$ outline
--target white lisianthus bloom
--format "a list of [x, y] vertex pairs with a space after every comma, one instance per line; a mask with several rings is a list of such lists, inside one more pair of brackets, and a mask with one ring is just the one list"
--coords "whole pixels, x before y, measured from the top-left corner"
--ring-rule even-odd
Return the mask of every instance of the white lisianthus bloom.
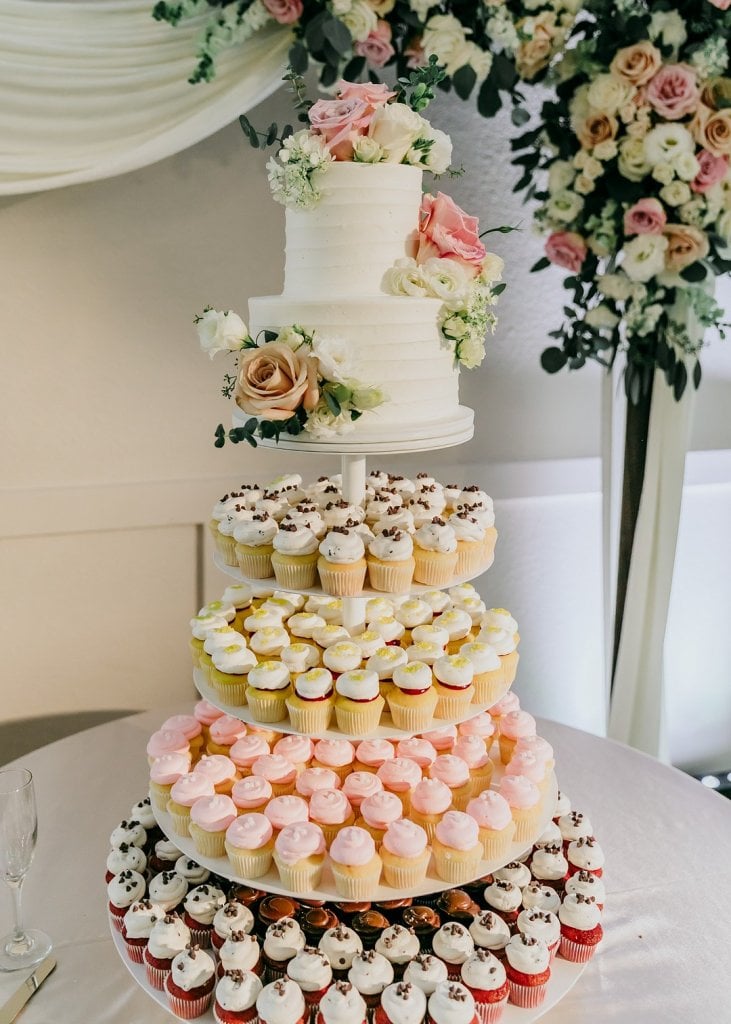
[[619, 320], [618, 316], [612, 312], [606, 304], [602, 303], [587, 312], [584, 319], [588, 325], [598, 329], [604, 329], [611, 330], [618, 324]]
[[485, 348], [484, 339], [471, 332], [468, 336], [464, 338], [458, 343], [457, 350], [457, 357], [460, 363], [468, 369], [474, 368], [480, 365], [484, 358], [485, 354]]
[[430, 17], [425, 26], [421, 41], [423, 50], [426, 55], [436, 54], [440, 64], [450, 67], [454, 58], [465, 42], [466, 32], [458, 18], [450, 14], [438, 15]]
[[336, 417], [331, 413], [325, 402], [321, 402], [313, 411], [308, 414], [304, 429], [311, 436], [318, 439], [328, 439], [351, 432], [355, 426], [348, 412], [344, 412]]
[[552, 194], [563, 191], [571, 185], [575, 175], [574, 169], [569, 161], [559, 159], [553, 162], [550, 166], [548, 173], [548, 191]]
[[548, 214], [554, 221], [561, 223], [569, 223], [575, 220], [582, 210], [584, 205], [583, 199], [573, 190], [565, 189], [549, 197], [545, 207]]
[[595, 179], [601, 176], [604, 171], [602, 164], [599, 160], [592, 156], [591, 156], [584, 162], [583, 174], [590, 179]]
[[339, 15], [340, 19], [349, 30], [354, 41], [364, 41], [378, 26], [378, 17], [374, 10], [363, 0], [352, 0], [352, 4], [348, 10]]
[[421, 265], [423, 279], [431, 295], [442, 300], [447, 308], [453, 310], [458, 310], [467, 306], [469, 302], [469, 294], [472, 281], [472, 277], [463, 265], [454, 260], [432, 257]]
[[660, 191], [660, 198], [668, 205], [673, 207], [680, 206], [690, 200], [691, 196], [690, 188], [686, 182], [676, 180], [664, 186]]
[[356, 371], [351, 348], [344, 339], [330, 336], [324, 336], [318, 333], [313, 336], [312, 347], [312, 354], [317, 359], [321, 376], [329, 381], [344, 382], [346, 378], [356, 376]]
[[509, 12], [503, 6], [493, 7], [494, 12], [486, 23], [486, 32], [489, 38], [497, 44], [510, 52], [514, 52], [519, 44], [519, 36]]
[[428, 293], [428, 288], [423, 275], [421, 266], [413, 258], [401, 258], [391, 267], [386, 270], [382, 282], [382, 288], [387, 294], [396, 295], [404, 295], [418, 297], [425, 297]]
[[690, 153], [681, 153], [673, 163], [675, 173], [683, 182], [690, 182], [695, 178], [700, 169], [700, 165], [694, 154]]
[[416, 166], [421, 166], [436, 175], [445, 173], [450, 166], [452, 155], [452, 145], [451, 138], [444, 132], [431, 126], [425, 121], [418, 141], [425, 140], [429, 141], [433, 144], [426, 150], [417, 147], [409, 151], [406, 158], [407, 162]]
[[648, 132], [644, 139], [645, 158], [652, 167], [661, 162], [671, 162], [684, 153], [694, 154], [695, 145], [693, 138], [688, 130], [681, 124], [670, 122], [666, 122], [657, 125]]
[[380, 144], [368, 136], [359, 136], [354, 143], [353, 148], [353, 161], [373, 164], [381, 162], [385, 158], [386, 154]]
[[651, 166], [647, 160], [643, 141], [626, 137], [619, 145], [618, 169], [622, 175], [632, 181], [640, 181], [651, 171]]
[[[280, 332], [277, 339], [278, 342], [286, 345], [294, 351], [298, 349], [305, 341], [304, 335], [295, 325], [283, 328]], [[262, 334], [262, 344], [264, 343]]]
[[652, 171], [652, 177], [662, 185], [668, 185], [674, 180], [675, 174], [673, 167], [669, 162], [662, 162], [655, 165]]
[[588, 103], [595, 110], [613, 116], [617, 111], [631, 100], [635, 90], [633, 86], [617, 76], [609, 73], [596, 76], [589, 86], [587, 94]]
[[618, 146], [615, 140], [609, 139], [597, 144], [592, 151], [592, 156], [596, 159], [603, 162], [614, 158], [617, 154], [618, 150]]
[[365, 387], [354, 381], [348, 381], [348, 385], [351, 391], [351, 401], [353, 406], [357, 409], [361, 411], [371, 410], [383, 404], [387, 399], [383, 390], [377, 387]]
[[637, 236], [624, 245], [622, 269], [633, 281], [646, 282], [664, 270], [665, 252], [668, 247], [668, 239], [661, 235], [646, 234]]
[[668, 11], [657, 11], [652, 14], [648, 31], [650, 39], [654, 42], [660, 42], [662, 46], [672, 47], [675, 51], [687, 40], [687, 34], [684, 19], [674, 10]]
[[626, 301], [630, 296], [632, 291], [632, 287], [631, 283], [625, 274], [621, 271], [616, 273], [610, 273], [602, 275], [598, 278], [597, 283], [599, 290], [601, 294], [616, 301]]
[[369, 137], [382, 147], [387, 162], [401, 163], [414, 142], [424, 133], [425, 123], [424, 119], [407, 105], [400, 103], [391, 103], [379, 107], [374, 114], [369, 127]]
[[700, 228], [704, 227], [714, 218], [710, 217], [706, 201], [704, 197], [700, 195], [696, 195], [688, 201], [679, 207], [678, 214], [681, 222]]
[[471, 328], [464, 315], [455, 312], [442, 318], [442, 330], [445, 336], [456, 341], [460, 341], [467, 337]]
[[248, 330], [242, 319], [234, 311], [219, 311], [212, 309], [206, 309], [196, 321], [196, 325], [201, 349], [208, 354], [211, 359], [219, 352], [240, 350], [245, 340], [248, 336]]

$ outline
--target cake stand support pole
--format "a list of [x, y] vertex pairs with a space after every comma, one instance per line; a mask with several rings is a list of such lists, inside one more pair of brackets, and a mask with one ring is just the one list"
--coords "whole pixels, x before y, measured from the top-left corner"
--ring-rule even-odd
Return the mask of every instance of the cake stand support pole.
[[[341, 473], [342, 479], [341, 488], [344, 500], [352, 504], [361, 505], [365, 504], [366, 458], [365, 454], [341, 454]], [[365, 628], [366, 598], [346, 598], [342, 602], [343, 624], [351, 634], [356, 634]]]

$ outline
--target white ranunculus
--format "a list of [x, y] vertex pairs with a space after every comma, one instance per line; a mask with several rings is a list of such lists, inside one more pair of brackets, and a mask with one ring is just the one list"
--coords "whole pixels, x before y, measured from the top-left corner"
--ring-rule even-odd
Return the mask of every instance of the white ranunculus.
[[425, 125], [424, 119], [407, 105], [402, 103], [391, 103], [379, 107], [372, 118], [369, 128], [369, 137], [381, 146], [388, 162], [401, 163], [414, 142], [424, 133]]
[[386, 154], [380, 144], [368, 136], [359, 136], [354, 143], [353, 150], [354, 150], [353, 157], [355, 161], [359, 162], [375, 164], [380, 162], [384, 159]]
[[352, 4], [349, 10], [343, 13], [339, 17], [349, 30], [354, 41], [363, 41], [377, 28], [378, 18], [374, 10], [363, 0], [352, 0]]
[[574, 179], [575, 173], [574, 169], [569, 161], [559, 159], [553, 162], [550, 166], [548, 173], [548, 191], [552, 194], [563, 191], [569, 187]]
[[603, 329], [612, 330], [618, 323], [619, 319], [606, 304], [602, 303], [587, 312], [584, 319], [588, 325], [598, 329]]
[[644, 139], [645, 158], [652, 167], [661, 162], [671, 162], [675, 160], [683, 153], [694, 153], [695, 143], [689, 131], [681, 124], [670, 122], [666, 122], [657, 125], [648, 132]]
[[612, 74], [607, 73], [596, 76], [588, 87], [587, 98], [588, 102], [594, 110], [613, 116], [621, 107], [630, 101], [635, 90], [629, 83]]
[[647, 160], [643, 141], [626, 137], [619, 145], [618, 169], [622, 175], [632, 181], [640, 181], [651, 171], [651, 166]]
[[546, 203], [546, 210], [551, 219], [560, 223], [569, 223], [575, 220], [582, 210], [584, 205], [584, 200], [573, 190], [566, 189], [550, 196]]
[[201, 349], [208, 354], [211, 359], [219, 352], [228, 351], [237, 351], [241, 349], [245, 340], [248, 336], [248, 330], [242, 319], [234, 312], [209, 309], [201, 314], [196, 325]]
[[458, 356], [460, 363], [469, 369], [477, 367], [483, 361], [485, 354], [485, 346], [484, 339], [477, 336], [471, 332], [469, 336], [461, 340], [458, 344]]
[[421, 266], [412, 258], [401, 258], [391, 267], [386, 270], [382, 282], [382, 287], [386, 294], [425, 297], [428, 293], [428, 288], [423, 275]]
[[320, 374], [328, 381], [342, 382], [347, 378], [357, 376], [351, 345], [343, 339], [338, 337], [326, 336], [317, 333], [313, 336], [312, 349], [312, 354], [318, 360]]
[[622, 269], [633, 281], [646, 282], [664, 270], [665, 252], [668, 246], [668, 240], [662, 235], [645, 234], [637, 236], [625, 244], [623, 254]]
[[[477, 84], [481, 84], [487, 77], [492, 66], [493, 58], [492, 54], [488, 51], [483, 49], [475, 43], [468, 41], [465, 45], [465, 59], [462, 63], [467, 65], [474, 70]], [[455, 70], [459, 70], [456, 65]]]
[[700, 165], [694, 154], [690, 153], [680, 153], [673, 163], [675, 173], [683, 182], [690, 182], [695, 178], [700, 169]]
[[304, 334], [294, 326], [283, 328], [280, 332], [277, 339], [278, 342], [286, 345], [294, 351], [298, 349], [304, 342]]
[[687, 182], [676, 180], [664, 186], [660, 191], [660, 197], [668, 206], [675, 207], [680, 206], [688, 201], [691, 197], [691, 192]]
[[464, 266], [455, 260], [432, 257], [421, 265], [423, 279], [430, 293], [435, 297], [441, 299], [448, 309], [455, 310], [464, 308], [468, 305], [470, 288], [473, 279]]
[[601, 294], [616, 301], [626, 301], [630, 296], [632, 289], [631, 283], [625, 274], [621, 271], [616, 273], [609, 273], [600, 276], [597, 281], [598, 287]]
[[652, 14], [648, 32], [650, 39], [654, 42], [659, 42], [664, 46], [668, 46], [676, 50], [687, 40], [687, 33], [684, 20], [677, 11], [672, 10], [668, 11], [657, 11]]
[[464, 28], [458, 18], [451, 14], [433, 15], [426, 23], [421, 42], [425, 55], [436, 54], [440, 64], [450, 66], [459, 49], [463, 46], [466, 34]]

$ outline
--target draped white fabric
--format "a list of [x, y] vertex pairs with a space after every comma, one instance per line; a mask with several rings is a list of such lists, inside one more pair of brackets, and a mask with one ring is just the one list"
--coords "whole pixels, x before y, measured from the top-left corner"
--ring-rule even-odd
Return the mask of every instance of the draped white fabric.
[[218, 72], [212, 83], [192, 86], [186, 81], [195, 64], [196, 41], [201, 29], [201, 18], [174, 27], [152, 20], [152, 0], [0, 0], [0, 196], [25, 193], [108, 177], [139, 168], [180, 151], [220, 129], [273, 92], [279, 84], [289, 44], [289, 31], [273, 24], [220, 58]]

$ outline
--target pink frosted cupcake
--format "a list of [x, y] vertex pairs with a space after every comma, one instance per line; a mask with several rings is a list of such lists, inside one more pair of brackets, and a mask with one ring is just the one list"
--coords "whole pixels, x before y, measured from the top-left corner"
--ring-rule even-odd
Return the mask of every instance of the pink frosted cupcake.
[[221, 794], [203, 797], [195, 801], [191, 808], [190, 815], [189, 832], [198, 853], [202, 856], [208, 858], [222, 857], [225, 853], [226, 831], [231, 823], [237, 818], [238, 810], [231, 797]]
[[186, 755], [190, 761], [191, 755], [188, 740], [180, 730], [160, 729], [153, 733], [148, 740], [146, 749], [149, 764], [152, 765], [156, 759], [168, 754]]
[[171, 818], [172, 829], [176, 834], [184, 837], [190, 835], [189, 829], [192, 805], [200, 798], [215, 796], [215, 788], [213, 783], [210, 779], [203, 775], [192, 772], [182, 776], [172, 785], [167, 806], [167, 812]]
[[252, 763], [252, 775], [264, 778], [271, 784], [274, 797], [293, 794], [297, 775], [296, 768], [284, 756], [271, 754], [259, 757]]
[[383, 784], [385, 790], [396, 794], [401, 800], [405, 817], [409, 814], [411, 803], [411, 794], [422, 778], [422, 771], [416, 762], [407, 758], [397, 757], [383, 763], [376, 774]]
[[375, 773], [368, 771], [354, 771], [345, 778], [342, 789], [354, 810], [359, 811], [363, 800], [378, 793], [383, 791], [383, 784]]
[[423, 778], [417, 785], [411, 795], [410, 819], [425, 830], [429, 842], [433, 842], [436, 826], [441, 819], [444, 813], [452, 808], [452, 792], [444, 783], [437, 779]]
[[205, 699], [202, 699], [195, 704], [193, 711], [194, 717], [201, 724], [204, 741], [208, 742], [208, 730], [213, 722], [224, 714], [220, 709]]
[[239, 811], [263, 811], [273, 794], [271, 784], [264, 778], [250, 775], [237, 781], [232, 788], [231, 797]]
[[243, 879], [253, 879], [263, 876], [270, 869], [274, 845], [272, 824], [265, 815], [255, 812], [248, 812], [237, 817], [228, 827], [225, 837], [225, 851], [236, 875]]
[[519, 738], [515, 746], [514, 754], [529, 752], [545, 765], [545, 769], [547, 773], [551, 772], [555, 766], [554, 751], [550, 743], [542, 737], [534, 735]]
[[396, 755], [399, 757], [405, 757], [416, 762], [424, 772], [434, 763], [438, 753], [430, 742], [418, 736], [413, 736], [399, 741], [396, 748]]
[[202, 726], [193, 715], [178, 714], [170, 717], [162, 724], [161, 729], [182, 732], [188, 742], [193, 761], [197, 760], [204, 746], [204, 739]]
[[307, 768], [299, 774], [295, 786], [296, 792], [301, 796], [309, 799], [315, 792], [325, 789], [339, 789], [342, 785], [340, 777], [331, 769], [321, 768]]
[[333, 841], [329, 851], [331, 868], [337, 892], [344, 900], [357, 901], [370, 899], [379, 883], [382, 865], [381, 859], [377, 852], [374, 840], [366, 830], [355, 826], [342, 828]]
[[274, 859], [283, 886], [298, 894], [307, 894], [319, 887], [325, 858], [326, 844], [321, 828], [315, 822], [302, 822], [287, 826], [279, 833], [275, 840]]
[[529, 713], [522, 710], [508, 712], [500, 721], [499, 730], [499, 740], [501, 761], [505, 765], [509, 762], [519, 739], [525, 738], [536, 735], [536, 721]]
[[490, 861], [500, 860], [507, 856], [515, 833], [515, 827], [510, 806], [505, 798], [493, 790], [484, 790], [479, 796], [469, 801], [466, 811], [477, 822], [480, 839], [483, 844], [484, 858]]
[[299, 796], [287, 795], [288, 796], [275, 797], [270, 800], [264, 811], [265, 815], [272, 825], [275, 835], [288, 825], [309, 820], [309, 808], [306, 800]]
[[469, 767], [472, 786], [471, 796], [475, 797], [484, 790], [489, 788], [492, 779], [494, 766], [488, 752], [488, 748], [483, 739], [475, 735], [470, 736], [460, 735], [453, 750], [453, 755], [462, 758]]
[[312, 794], [309, 804], [309, 814], [312, 821], [319, 825], [323, 832], [326, 843], [329, 847], [338, 833], [343, 827], [355, 824], [355, 816], [351, 806], [345, 794], [339, 788], [329, 790], [320, 790]]
[[312, 767], [323, 767], [332, 769], [343, 781], [352, 768], [355, 757], [355, 749], [352, 743], [346, 740], [338, 739], [323, 739], [315, 743]]
[[399, 797], [395, 794], [383, 790], [362, 800], [360, 808], [360, 817], [356, 820], [357, 825], [367, 830], [374, 840], [377, 849], [380, 848], [385, 832], [389, 825], [403, 816], [403, 806]]
[[469, 767], [463, 759], [453, 754], [438, 756], [429, 770], [429, 777], [443, 782], [451, 790], [453, 809], [464, 811], [472, 795], [473, 785]]
[[360, 742], [356, 748], [356, 759], [353, 766], [353, 771], [362, 771], [376, 773], [381, 766], [387, 761], [393, 760], [395, 753], [394, 744], [384, 739], [368, 739]]
[[496, 733], [496, 728], [492, 718], [489, 712], [483, 712], [459, 724], [457, 728], [459, 736], [479, 736], [484, 740], [489, 750]]
[[253, 763], [259, 757], [267, 755], [271, 752], [270, 745], [262, 736], [252, 732], [238, 739], [230, 748], [229, 756], [237, 768], [242, 777], [250, 776]]
[[440, 728], [421, 733], [421, 738], [430, 742], [438, 754], [446, 754], [451, 752], [457, 739], [458, 734], [456, 725], [447, 725]]
[[408, 819], [399, 819], [391, 824], [386, 830], [381, 847], [380, 854], [383, 864], [383, 872], [386, 883], [398, 889], [409, 891], [424, 881], [432, 853], [427, 843], [427, 833], [422, 827]]
[[295, 766], [298, 774], [308, 767], [313, 755], [313, 743], [309, 736], [291, 734], [283, 737], [276, 742], [272, 750], [272, 754], [283, 756]]
[[216, 793], [229, 795], [235, 782], [240, 778], [236, 765], [229, 757], [220, 754], [203, 755], [195, 766], [195, 771], [208, 777], [213, 782]]
[[150, 796], [155, 806], [162, 811], [166, 811], [172, 786], [181, 776], [189, 773], [191, 765], [190, 753], [187, 751], [183, 753], [172, 753], [163, 755], [154, 760], [150, 768]]
[[541, 795], [538, 787], [522, 776], [512, 775], [505, 775], [501, 780], [498, 791], [507, 801], [510, 806], [512, 816], [516, 826], [514, 841], [526, 844], [530, 843], [539, 828], [542, 810]]
[[501, 721], [507, 714], [520, 709], [520, 702], [517, 694], [512, 691], [508, 691], [503, 697], [489, 708], [488, 712], [493, 720], [498, 729]]
[[521, 751], [516, 748], [506, 767], [505, 775], [522, 775], [537, 786], [542, 794], [546, 794], [551, 782], [551, 775], [546, 769], [546, 762], [541, 760], [528, 750]]
[[477, 822], [469, 815], [459, 811], [447, 811], [437, 825], [432, 846], [438, 876], [453, 885], [460, 885], [474, 880], [479, 874], [479, 866], [483, 856], [483, 845], [479, 837]]

